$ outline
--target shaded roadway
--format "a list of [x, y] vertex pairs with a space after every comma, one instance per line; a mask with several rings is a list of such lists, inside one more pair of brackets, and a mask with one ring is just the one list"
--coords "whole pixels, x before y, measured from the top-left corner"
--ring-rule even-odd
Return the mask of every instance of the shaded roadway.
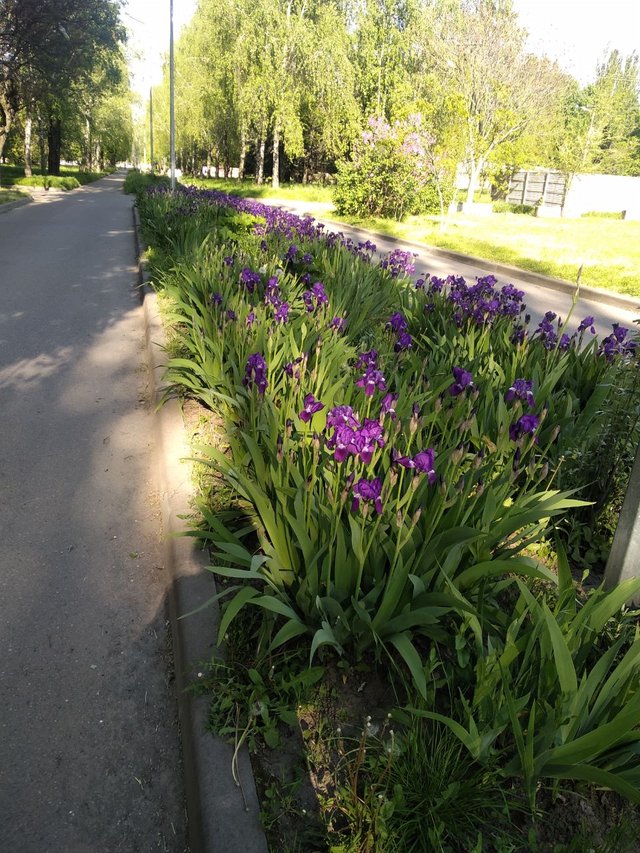
[[186, 847], [184, 800], [166, 608], [167, 577], [162, 562], [160, 519], [151, 473], [151, 413], [148, 397], [143, 318], [138, 297], [130, 197], [122, 195], [122, 173], [64, 195], [49, 194], [0, 218], [0, 849], [22, 853], [101, 853], [105, 851], [183, 851]]

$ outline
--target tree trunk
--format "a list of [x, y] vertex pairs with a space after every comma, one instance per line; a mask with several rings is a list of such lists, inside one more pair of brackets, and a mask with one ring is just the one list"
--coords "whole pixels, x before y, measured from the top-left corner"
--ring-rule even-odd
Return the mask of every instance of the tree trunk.
[[38, 116], [37, 127], [37, 131], [39, 150], [40, 171], [43, 176], [46, 173], [47, 159], [47, 143], [43, 121], [41, 116]]
[[246, 152], [247, 145], [246, 144], [246, 135], [243, 127], [241, 133], [240, 156], [239, 160], [238, 173], [238, 180], [242, 181], [244, 177], [245, 168]]
[[91, 172], [93, 163], [93, 145], [91, 135], [91, 127], [89, 118], [86, 118], [85, 125], [85, 132], [84, 136], [85, 150], [84, 158], [87, 171]]
[[469, 184], [467, 192], [467, 203], [473, 203], [475, 192], [478, 187], [478, 183], [482, 170], [484, 166], [484, 162], [482, 158], [475, 159], [471, 158], [469, 162]]
[[279, 118], [275, 119], [273, 133], [273, 159], [272, 182], [272, 188], [275, 189], [279, 188], [280, 184], [279, 174], [280, 170], [280, 159], [279, 155], [280, 141], [280, 131]]
[[47, 170], [49, 175], [60, 176], [61, 143], [61, 120], [58, 118], [50, 118], [48, 133], [48, 163]]
[[26, 110], [24, 130], [24, 171], [25, 177], [32, 177], [32, 126], [33, 122], [31, 110], [29, 105]]
[[256, 181], [260, 186], [264, 180], [264, 169], [265, 147], [265, 137], [263, 132], [259, 140], [257, 161], [256, 166]]
[[4, 115], [4, 123], [0, 125], [0, 161], [1, 161], [6, 140], [13, 124], [16, 112], [11, 96], [7, 94], [5, 90], [0, 89], [0, 106]]

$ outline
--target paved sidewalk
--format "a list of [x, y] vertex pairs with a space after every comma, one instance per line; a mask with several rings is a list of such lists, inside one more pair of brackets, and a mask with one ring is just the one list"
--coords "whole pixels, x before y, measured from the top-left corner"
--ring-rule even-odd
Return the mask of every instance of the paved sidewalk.
[[142, 310], [138, 299], [130, 198], [121, 194], [123, 177], [119, 173], [84, 188], [15, 209], [0, 221], [0, 683], [0, 849], [17, 853], [108, 853], [115, 851], [183, 851], [186, 847], [183, 787], [171, 664], [158, 501], [151, 480], [151, 423]]

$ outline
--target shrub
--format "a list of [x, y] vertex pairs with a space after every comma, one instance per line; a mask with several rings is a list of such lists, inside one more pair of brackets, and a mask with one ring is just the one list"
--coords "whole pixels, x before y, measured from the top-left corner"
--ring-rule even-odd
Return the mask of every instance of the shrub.
[[581, 218], [597, 218], [614, 219], [618, 219], [623, 220], [625, 217], [625, 211], [615, 212], [590, 211], [585, 213], [581, 214]]
[[66, 176], [38, 175], [34, 175], [30, 177], [15, 178], [14, 185], [25, 186], [40, 187], [67, 190], [71, 190], [82, 186], [76, 177]]
[[535, 216], [537, 208], [531, 205], [518, 204], [514, 204], [503, 201], [495, 201], [492, 206], [493, 212], [496, 213], [509, 213], [529, 215]]
[[338, 163], [337, 184], [334, 191], [334, 203], [339, 214], [344, 215], [385, 217], [399, 220], [410, 214], [440, 211], [439, 187], [442, 183], [442, 169], [433, 151], [434, 139], [422, 128], [420, 116], [412, 116], [408, 120], [390, 125], [383, 119], [369, 119], [369, 127], [355, 147], [351, 159]]
[[170, 179], [166, 176], [161, 176], [150, 173], [143, 173], [135, 169], [130, 169], [127, 173], [124, 184], [123, 191], [129, 194], [140, 194], [150, 187], [161, 185], [162, 186], [170, 186]]

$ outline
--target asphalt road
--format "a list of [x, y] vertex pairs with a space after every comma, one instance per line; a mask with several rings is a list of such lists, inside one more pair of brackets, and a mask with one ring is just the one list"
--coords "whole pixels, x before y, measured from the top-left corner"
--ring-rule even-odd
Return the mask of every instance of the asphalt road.
[[122, 194], [122, 173], [67, 194], [48, 196], [0, 216], [0, 851], [19, 853], [110, 853], [114, 851], [183, 851], [186, 847], [184, 799], [166, 607], [167, 576], [162, 565], [160, 518], [151, 472], [151, 413], [148, 398], [143, 319], [137, 295], [131, 198]]

